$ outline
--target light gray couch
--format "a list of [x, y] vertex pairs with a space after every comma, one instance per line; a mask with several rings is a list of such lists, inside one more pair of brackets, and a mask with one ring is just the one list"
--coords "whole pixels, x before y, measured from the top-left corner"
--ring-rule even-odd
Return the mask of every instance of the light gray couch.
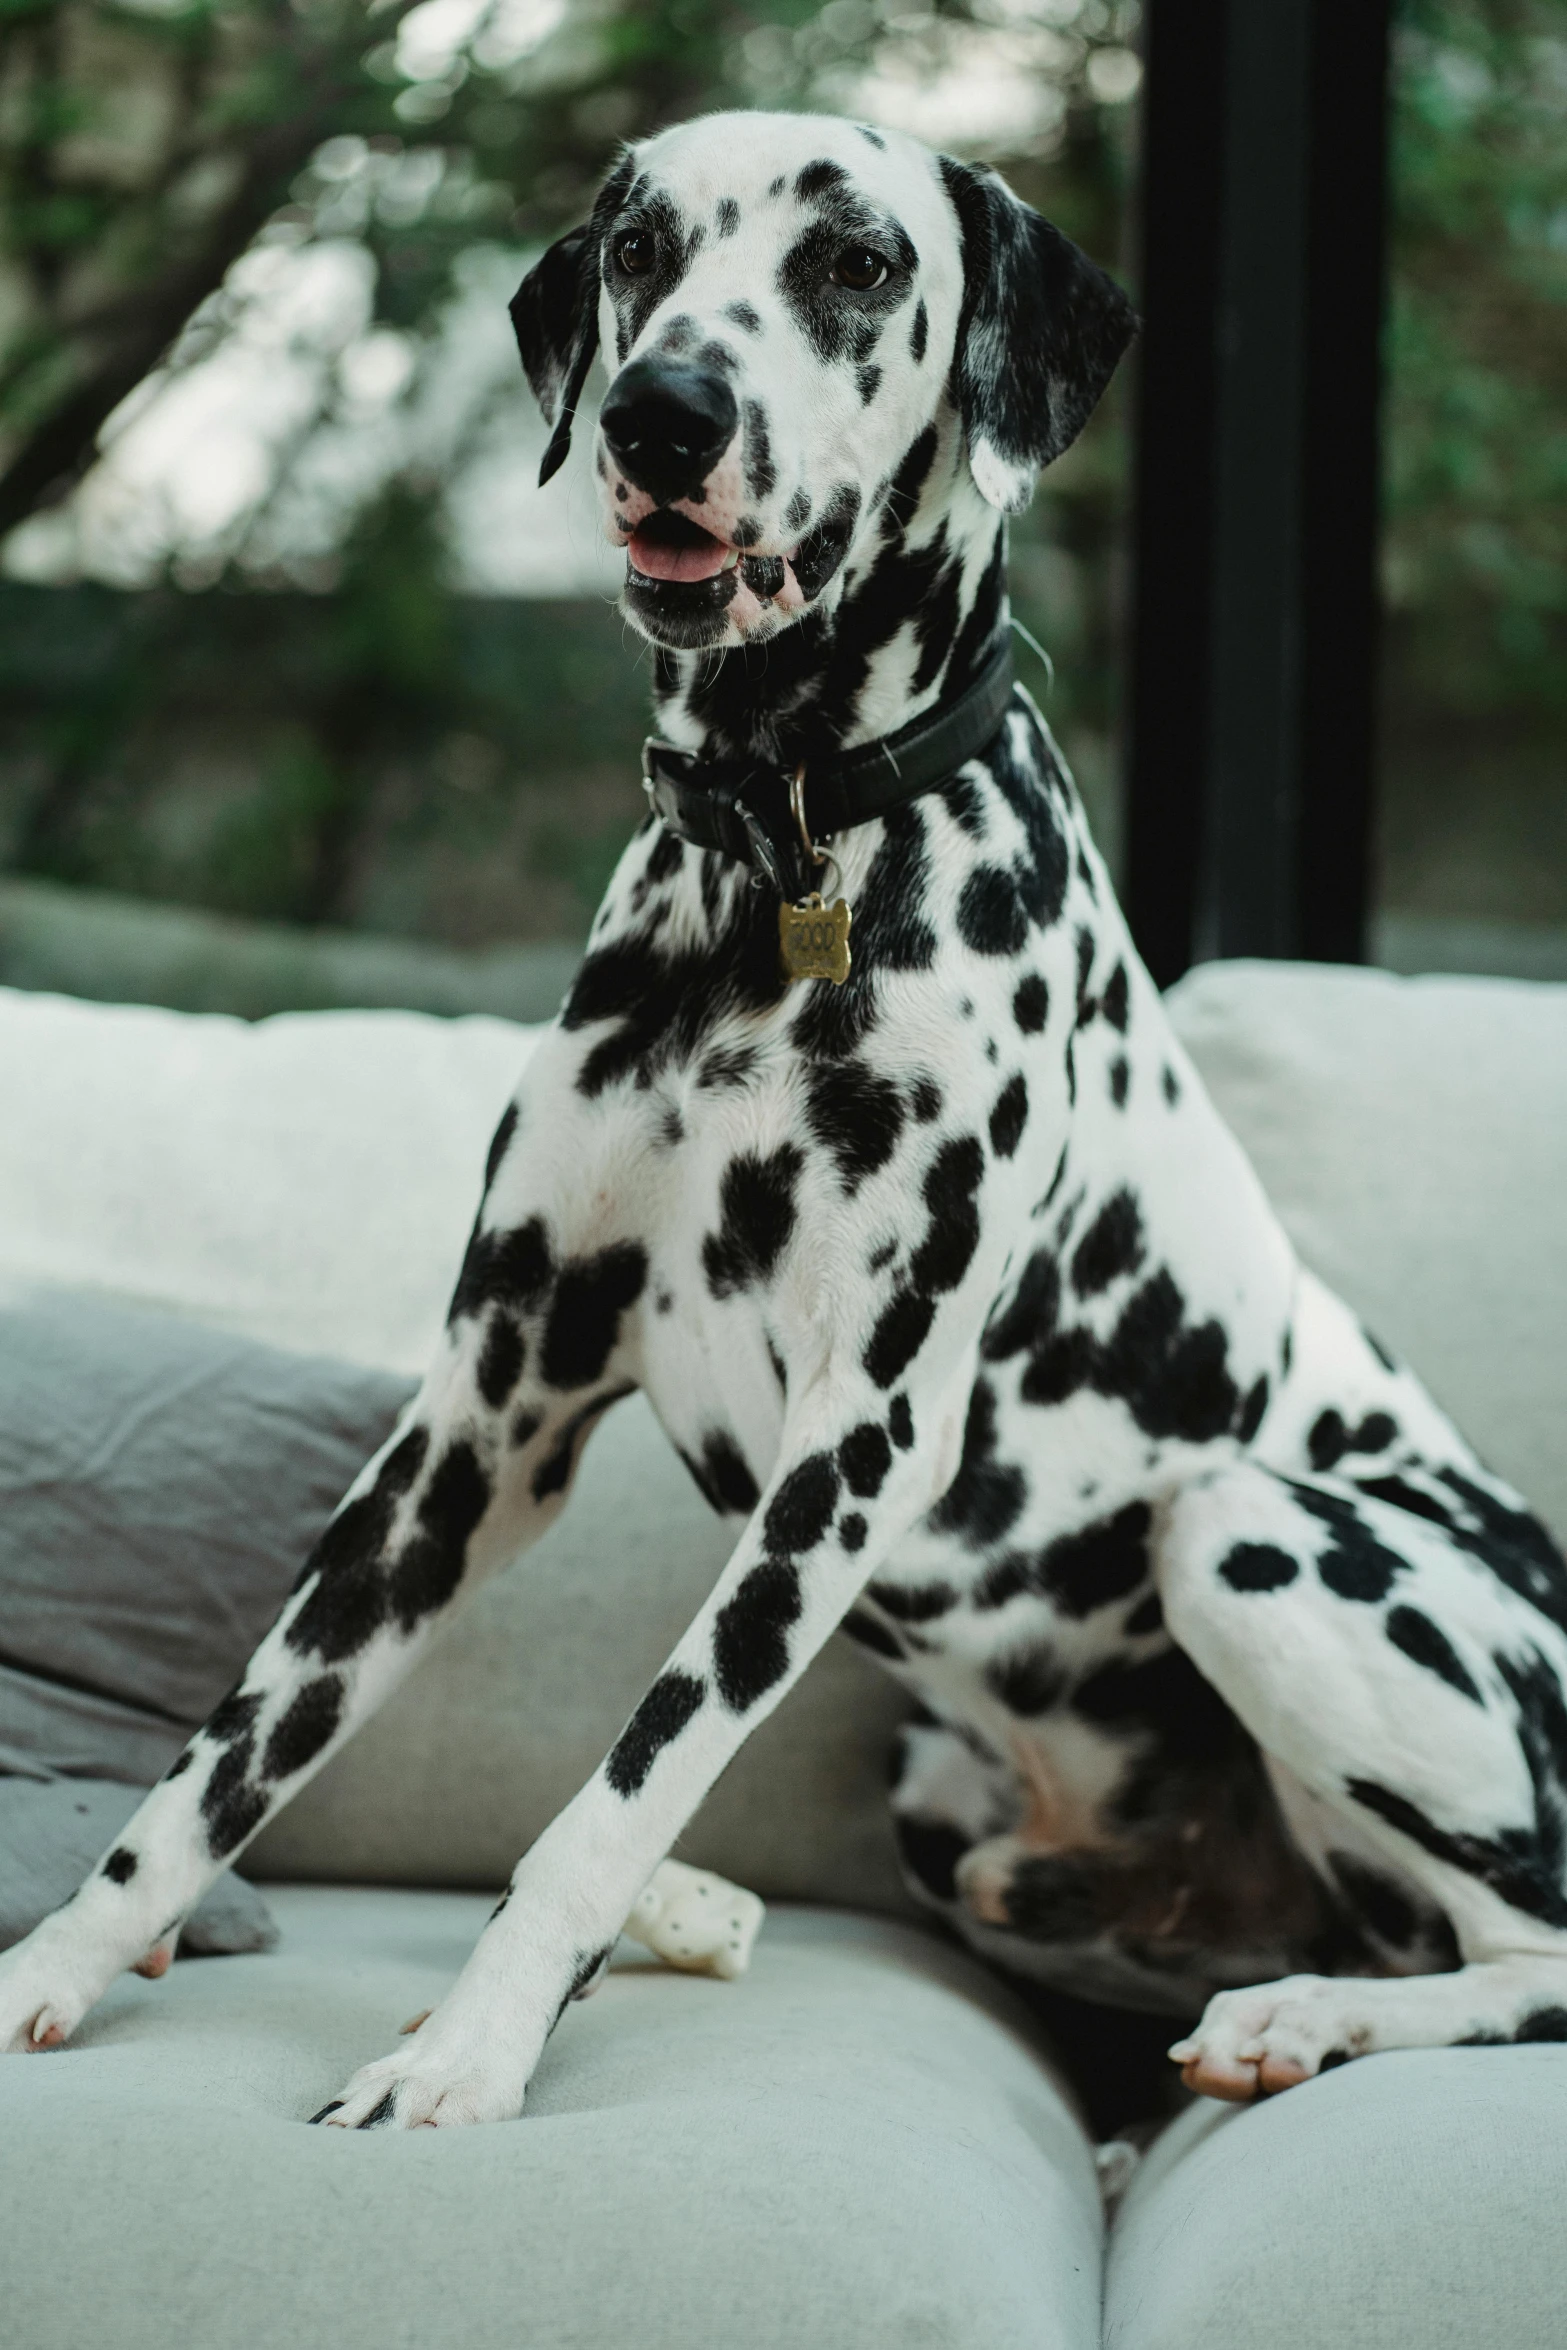
[[[516, 2125], [385, 2138], [309, 2131], [302, 2121], [450, 1979], [517, 1854], [591, 1769], [713, 1577], [726, 1546], [636, 1400], [594, 1438], [571, 1510], [543, 1545], [481, 1594], [403, 1691], [251, 1851], [284, 1932], [269, 1954], [182, 1963], [158, 1986], [126, 1977], [59, 2055], [0, 2062], [0, 2346], [12, 2350], [278, 2350], [306, 2339], [384, 2350], [601, 2350], [605, 2344], [733, 2350], [1090, 2350], [1260, 2350], [1558, 2350], [1567, 2339], [1567, 2048], [1468, 2050], [1369, 2058], [1253, 2111], [1194, 2106], [1145, 2158], [1103, 2250], [1093, 2150], [1026, 2014], [1004, 1987], [921, 1925], [898, 1885], [878, 1780], [899, 1697], [841, 1640], [744, 1751], [679, 1848], [762, 1892], [773, 1905], [749, 1975], [737, 1985], [673, 1976], [625, 1944], [601, 1992], [562, 2019]], [[331, 1014], [244, 1025], [0, 993], [0, 1293], [66, 1287], [167, 1307], [282, 1344], [417, 1371], [462, 1248], [485, 1142], [530, 1041], [500, 1022]], [[1308, 1257], [1425, 1375], [1484, 1451], [1561, 1528], [1567, 1524], [1567, 989], [1235, 964], [1196, 972], [1172, 999], [1183, 1036]]]

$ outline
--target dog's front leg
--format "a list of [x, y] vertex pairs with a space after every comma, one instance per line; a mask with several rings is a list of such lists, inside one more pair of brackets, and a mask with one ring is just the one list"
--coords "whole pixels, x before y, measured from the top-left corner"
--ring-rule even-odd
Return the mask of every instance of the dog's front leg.
[[[403, 1679], [460, 1596], [539, 1536], [563, 1504], [582, 1443], [596, 1418], [633, 1383], [629, 1284], [598, 1284], [591, 1349], [580, 1344], [586, 1318], [575, 1309], [553, 1353], [529, 1328], [530, 1319], [547, 1330], [548, 1290], [521, 1303], [518, 1250], [476, 1301], [468, 1272], [437, 1359], [400, 1427], [355, 1483], [305, 1565], [292, 1594], [235, 1686], [191, 1740], [74, 1897], [0, 1958], [0, 2051], [27, 2052], [59, 2045], [123, 1969], [161, 1976], [172, 1958], [181, 1922], [214, 1879]], [[501, 1250], [481, 1232], [468, 1255], [485, 1267]]]
[[568, 2001], [592, 1985], [643, 1885], [745, 1738], [791, 1688], [897, 1539], [932, 1505], [954, 1473], [974, 1358], [971, 1346], [957, 1372], [889, 1397], [862, 1379], [822, 1381], [791, 1413], [778, 1466], [719, 1581], [594, 1776], [528, 1851], [451, 1992], [395, 2053], [363, 2069], [317, 2118], [344, 2127], [448, 2125], [515, 2116], [543, 2046]]

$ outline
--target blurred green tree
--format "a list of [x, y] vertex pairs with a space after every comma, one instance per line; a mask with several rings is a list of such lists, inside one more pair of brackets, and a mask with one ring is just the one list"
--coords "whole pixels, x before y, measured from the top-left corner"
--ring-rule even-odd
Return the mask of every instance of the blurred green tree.
[[[0, 20], [0, 530], [58, 506], [95, 460], [115, 408], [211, 358], [244, 331], [247, 254], [353, 240], [372, 267], [371, 319], [413, 354], [403, 407], [411, 412], [436, 369], [451, 305], [476, 252], [538, 242], [580, 218], [618, 140], [723, 104], [864, 106], [868, 79], [939, 139], [1002, 162], [1021, 191], [1112, 265], [1119, 259], [1130, 167], [1136, 0], [374, 0], [18, 0]], [[39, 641], [12, 592], [10, 762], [0, 759], [0, 859], [19, 870], [300, 921], [370, 922], [472, 936], [573, 903], [582, 921], [635, 808], [634, 780], [517, 827], [518, 793], [561, 764], [537, 751], [540, 662], [524, 654], [507, 680], [475, 649], [495, 640], [471, 605], [454, 602], [443, 506], [464, 435], [432, 466], [407, 461], [345, 505], [329, 560], [280, 567], [267, 556], [320, 433], [341, 423], [342, 384], [324, 367], [316, 404], [280, 442], [269, 487], [241, 534], [171, 568], [180, 586], [321, 587], [309, 660], [294, 657], [304, 631], [263, 631], [284, 716], [257, 730], [255, 597], [223, 597], [200, 617], [185, 596], [153, 595], [123, 623], [87, 588], [81, 638], [99, 663], [62, 702], [59, 663], [21, 657]], [[1113, 520], [1126, 467], [1114, 410], [1053, 477], [1053, 496], [1018, 534], [1018, 606], [1064, 658], [1054, 713], [1092, 786], [1110, 781], [1117, 596]], [[171, 741], [219, 734], [227, 708], [235, 737], [267, 738], [243, 788], [193, 812]], [[462, 855], [512, 867], [514, 895], [410, 886], [411, 861], [432, 872]], [[562, 614], [518, 612], [517, 641], [549, 642], [577, 643]], [[641, 684], [624, 662], [615, 750], [634, 739]], [[454, 787], [453, 742], [485, 747], [466, 783]]]

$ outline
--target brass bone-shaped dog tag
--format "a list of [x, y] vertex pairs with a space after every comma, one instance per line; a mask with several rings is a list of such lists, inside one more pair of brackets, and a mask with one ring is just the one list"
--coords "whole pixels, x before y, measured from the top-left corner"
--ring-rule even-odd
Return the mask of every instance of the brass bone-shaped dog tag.
[[839, 986], [847, 980], [851, 966], [849, 939], [852, 918], [851, 909], [841, 897], [829, 908], [818, 893], [813, 893], [799, 904], [782, 903], [778, 911], [782, 970], [789, 981], [824, 978]]

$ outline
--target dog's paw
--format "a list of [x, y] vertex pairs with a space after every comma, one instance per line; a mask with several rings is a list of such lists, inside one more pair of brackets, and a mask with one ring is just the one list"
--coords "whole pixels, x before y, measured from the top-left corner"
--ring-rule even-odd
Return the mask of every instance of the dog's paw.
[[1297, 2086], [1316, 2075], [1329, 2060], [1335, 2063], [1365, 2052], [1372, 2043], [1371, 2028], [1353, 1982], [1301, 1975], [1251, 1989], [1220, 1992], [1211, 1999], [1196, 2030], [1169, 2049], [1170, 2058], [1181, 2066], [1185, 2086], [1205, 2095], [1237, 2103]]
[[498, 2035], [470, 2034], [450, 2023], [443, 2029], [438, 2009], [419, 2019], [418, 2029], [397, 2051], [360, 2069], [337, 2096], [309, 2118], [313, 2122], [340, 2129], [411, 2129], [510, 2120], [521, 2114], [531, 2066], [505, 2050]]
[[119, 1969], [92, 1950], [85, 1936], [74, 1934], [50, 1917], [25, 1938], [0, 1955], [0, 2054], [34, 2053], [57, 2047], [69, 2038]]

